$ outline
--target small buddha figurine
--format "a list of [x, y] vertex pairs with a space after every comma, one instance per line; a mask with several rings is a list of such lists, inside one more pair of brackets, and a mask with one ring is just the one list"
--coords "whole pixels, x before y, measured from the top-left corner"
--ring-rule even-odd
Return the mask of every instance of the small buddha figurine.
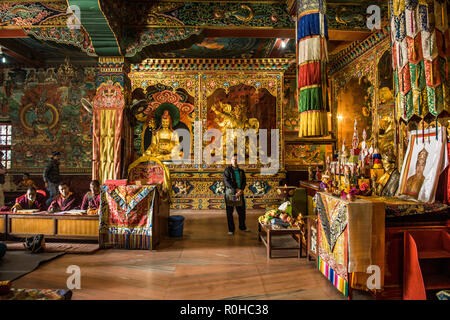
[[377, 180], [378, 182], [377, 176], [375, 172], [371, 171], [371, 177], [370, 175], [371, 185], [372, 195], [376, 195], [377, 185]]
[[179, 139], [178, 135], [171, 127], [171, 118], [169, 114], [168, 110], [165, 110], [162, 116], [161, 121], [161, 127], [153, 133], [152, 138], [151, 144], [144, 154], [146, 155], [150, 155], [161, 160], [171, 160], [171, 153], [174, 147], [179, 146]]
[[350, 187], [351, 183], [351, 175], [350, 168], [347, 166], [345, 166], [344, 169], [344, 187]]
[[384, 171], [383, 175], [377, 179], [376, 183], [376, 187], [374, 189], [375, 194], [381, 196], [385, 187], [387, 184], [391, 176], [395, 169], [395, 159], [392, 153], [391, 148], [389, 151], [382, 155], [382, 163]]
[[308, 166], [308, 181], [313, 181], [314, 179], [314, 175], [313, 168], [310, 166]]

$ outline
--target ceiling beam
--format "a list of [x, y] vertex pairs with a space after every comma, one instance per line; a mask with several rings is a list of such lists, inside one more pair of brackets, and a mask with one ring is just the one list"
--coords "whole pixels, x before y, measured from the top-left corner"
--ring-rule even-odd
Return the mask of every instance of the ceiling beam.
[[24, 32], [22, 28], [18, 29], [0, 29], [0, 38], [28, 38], [28, 35]]
[[6, 39], [2, 38], [0, 41], [0, 45], [4, 53], [14, 59], [23, 63], [34, 67], [38, 67], [44, 65], [43, 61], [39, 55], [34, 51], [30, 48], [24, 45], [18, 43], [12, 39]]
[[210, 38], [214, 37], [233, 38], [284, 38], [295, 39], [295, 29], [284, 29], [262, 28], [246, 28], [205, 28], [205, 36]]
[[370, 31], [351, 31], [337, 30], [329, 29], [328, 32], [329, 40], [344, 41], [350, 41], [363, 40], [367, 38], [371, 33]]

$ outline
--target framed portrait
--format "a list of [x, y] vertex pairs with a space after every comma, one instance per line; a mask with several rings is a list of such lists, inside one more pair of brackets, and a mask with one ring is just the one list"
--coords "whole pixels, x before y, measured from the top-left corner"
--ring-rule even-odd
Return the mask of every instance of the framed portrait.
[[404, 159], [400, 177], [400, 184], [397, 192], [397, 196], [416, 200], [424, 202], [434, 202], [437, 185], [440, 175], [448, 164], [447, 151], [446, 145], [447, 141], [445, 128], [439, 126], [436, 132], [436, 128], [410, 132], [409, 144]]

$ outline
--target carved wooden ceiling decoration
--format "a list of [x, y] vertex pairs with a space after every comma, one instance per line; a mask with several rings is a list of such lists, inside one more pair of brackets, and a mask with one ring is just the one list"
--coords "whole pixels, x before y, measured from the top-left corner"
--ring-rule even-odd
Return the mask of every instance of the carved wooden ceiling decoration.
[[[292, 57], [295, 53], [295, 25], [294, 20], [296, 0], [246, 0], [242, 1], [232, 0], [219, 1], [196, 0], [187, 2], [175, 0], [152, 1], [136, 0], [101, 0], [97, 1], [77, 0], [42, 0], [38, 1], [6, 0], [0, 3], [0, 42], [11, 64], [49, 63], [46, 53], [51, 53], [53, 48], [64, 49], [60, 55], [53, 53], [52, 63], [63, 62], [68, 50], [73, 50], [82, 64], [81, 56], [85, 57], [85, 64], [95, 61], [97, 56], [107, 56], [124, 55], [131, 63], [138, 63], [147, 58], [271, 58]], [[354, 41], [362, 41], [372, 33], [366, 28], [367, 7], [374, 3], [380, 6], [382, 16], [387, 16], [387, 1], [382, 0], [362, 1], [353, 1], [327, 0], [327, 11], [329, 34], [329, 53], [331, 57], [346, 48]], [[70, 11], [69, 5], [80, 18], [78, 23]], [[22, 39], [31, 39], [32, 45]]]

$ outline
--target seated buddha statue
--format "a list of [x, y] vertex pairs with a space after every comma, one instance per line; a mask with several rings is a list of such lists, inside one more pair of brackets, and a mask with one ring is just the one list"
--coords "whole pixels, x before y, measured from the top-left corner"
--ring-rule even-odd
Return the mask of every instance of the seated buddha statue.
[[172, 159], [171, 155], [173, 148], [179, 145], [179, 138], [177, 133], [171, 127], [171, 118], [169, 114], [168, 110], [165, 110], [161, 118], [161, 127], [153, 133], [152, 137], [151, 144], [148, 149], [144, 152], [143, 156], [150, 155], [160, 160], [170, 160]]
[[378, 142], [379, 142], [379, 148], [382, 153], [387, 152], [392, 146], [392, 141], [394, 140], [395, 136], [395, 126], [394, 122], [391, 117], [387, 116], [384, 116], [380, 121], [380, 130]]

